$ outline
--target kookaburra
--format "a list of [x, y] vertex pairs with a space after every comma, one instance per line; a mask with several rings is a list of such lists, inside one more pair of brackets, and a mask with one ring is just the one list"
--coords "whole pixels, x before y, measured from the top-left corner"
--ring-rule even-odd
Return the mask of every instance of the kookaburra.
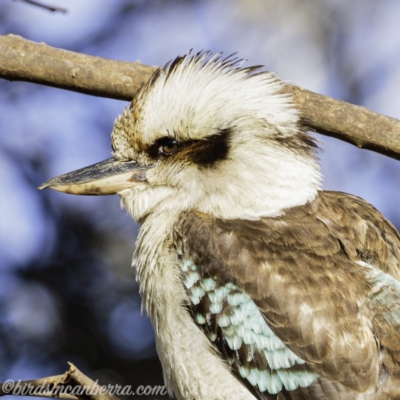
[[52, 179], [41, 186], [73, 194], [101, 195], [118, 194], [124, 206], [141, 227], [134, 256], [144, 306], [154, 325], [157, 347], [169, 393], [183, 400], [327, 399], [400, 399], [400, 237], [395, 228], [372, 206], [360, 198], [343, 193], [321, 190], [321, 176], [316, 158], [317, 144], [301, 125], [299, 113], [288, 95], [281, 94], [283, 83], [257, 67], [244, 68], [241, 61], [231, 57], [224, 59], [206, 52], [179, 57], [156, 70], [147, 84], [140, 89], [130, 105], [116, 121], [112, 135], [112, 159]]

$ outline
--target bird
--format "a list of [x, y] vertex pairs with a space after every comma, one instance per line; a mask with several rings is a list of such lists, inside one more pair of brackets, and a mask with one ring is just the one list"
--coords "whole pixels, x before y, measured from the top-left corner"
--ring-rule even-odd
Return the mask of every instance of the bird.
[[322, 190], [322, 177], [318, 161], [319, 143], [308, 131], [290, 95], [282, 93], [285, 83], [260, 66], [246, 67], [238, 56], [202, 51], [178, 56], [155, 71], [147, 83], [140, 88], [130, 104], [116, 120], [112, 133], [112, 158], [44, 182], [38, 189], [50, 188], [67, 193], [87, 195], [119, 195], [126, 210], [140, 225], [133, 261], [137, 273], [143, 305], [153, 324], [157, 349], [169, 394], [180, 400], [233, 400], [275, 399], [376, 400], [400, 399], [400, 237], [396, 229], [377, 209], [361, 198], [341, 192]]

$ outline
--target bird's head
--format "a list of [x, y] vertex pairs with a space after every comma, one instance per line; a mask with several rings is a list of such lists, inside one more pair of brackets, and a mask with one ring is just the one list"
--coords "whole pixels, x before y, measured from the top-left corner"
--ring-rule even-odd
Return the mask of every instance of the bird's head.
[[256, 219], [262, 216], [279, 214], [286, 208], [306, 203], [314, 198], [320, 185], [320, 176], [316, 158], [316, 146], [314, 140], [299, 126], [299, 116], [288, 95], [281, 94], [282, 83], [268, 72], [261, 72], [259, 67], [241, 68], [242, 61], [231, 57], [222, 59], [220, 54], [212, 56], [206, 52], [176, 58], [156, 71], [147, 84], [140, 89], [130, 105], [116, 121], [112, 135], [113, 158], [103, 162], [55, 178], [43, 184], [40, 188], [48, 187], [69, 193], [99, 195], [120, 194], [124, 205], [136, 220], [141, 221], [153, 213], [197, 211], [211, 214], [221, 218], [235, 218]]

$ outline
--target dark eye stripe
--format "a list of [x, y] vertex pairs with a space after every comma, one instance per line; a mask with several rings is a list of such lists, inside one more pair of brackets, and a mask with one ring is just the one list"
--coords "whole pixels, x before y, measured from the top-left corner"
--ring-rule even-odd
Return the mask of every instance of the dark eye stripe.
[[182, 143], [182, 151], [190, 161], [202, 167], [211, 167], [221, 161], [225, 160], [228, 156], [230, 144], [231, 129], [225, 129], [216, 134], [211, 135], [202, 140], [194, 140]]
[[162, 156], [171, 156], [179, 152], [179, 157], [202, 167], [211, 167], [227, 158], [230, 145], [231, 129], [223, 129], [216, 134], [208, 136], [201, 140], [189, 140], [179, 143], [175, 138], [169, 137], [164, 137], [157, 140], [148, 148], [147, 152], [151, 158], [156, 159]]

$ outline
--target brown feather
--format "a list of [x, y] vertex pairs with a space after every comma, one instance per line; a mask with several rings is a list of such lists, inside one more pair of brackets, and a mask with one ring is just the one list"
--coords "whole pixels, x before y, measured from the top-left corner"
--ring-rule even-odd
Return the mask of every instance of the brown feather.
[[391, 382], [394, 391], [400, 376], [400, 338], [397, 325], [388, 333], [388, 323], [383, 320], [384, 305], [372, 306], [368, 303], [372, 290], [373, 282], [366, 277], [365, 270], [358, 262], [363, 261], [368, 263], [399, 280], [400, 239], [397, 231], [377, 210], [360, 198], [337, 192], [321, 192], [312, 203], [287, 210], [282, 216], [255, 221], [237, 220], [221, 220], [198, 213], [184, 213], [177, 224], [175, 241], [182, 245], [184, 257], [190, 257], [198, 267], [202, 277], [217, 276], [221, 284], [231, 282], [239, 287], [253, 299], [263, 314], [269, 326], [280, 339], [312, 369], [321, 376], [312, 386], [280, 394], [286, 399], [314, 398], [341, 399], [354, 398], [355, 393], [375, 389], [375, 395], [369, 398], [387, 398], [380, 392], [382, 388], [390, 392], [387, 370], [392, 375]]

